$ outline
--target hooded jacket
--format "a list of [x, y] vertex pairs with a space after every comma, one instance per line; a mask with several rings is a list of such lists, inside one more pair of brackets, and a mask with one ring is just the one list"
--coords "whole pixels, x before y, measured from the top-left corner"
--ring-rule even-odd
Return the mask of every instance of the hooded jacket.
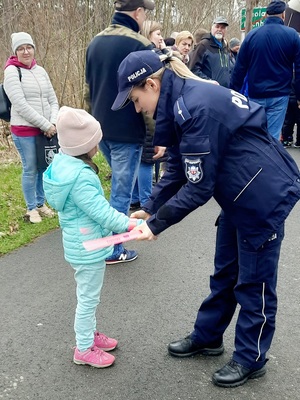
[[300, 172], [295, 162], [279, 142], [268, 134], [266, 127], [266, 117], [263, 107], [253, 102], [248, 102], [246, 98], [238, 93], [220, 86], [196, 80], [179, 78], [171, 71], [166, 69], [162, 79], [160, 95], [155, 115], [156, 127], [154, 141], [155, 145], [168, 146], [168, 154], [167, 169], [162, 178], [154, 188], [149, 201], [142, 208], [152, 215], [146, 222], [155, 236], [180, 220], [213, 197], [238, 229], [243, 239], [257, 249], [276, 232], [300, 197]]
[[125, 215], [112, 208], [106, 199], [99, 179], [93, 169], [81, 160], [71, 156], [60, 153], [55, 155], [52, 162], [43, 175], [43, 181], [45, 194], [49, 205], [58, 211], [59, 222], [62, 230], [64, 253], [66, 261], [73, 264], [89, 264], [104, 260], [112, 254], [113, 246], [93, 251], [86, 251], [83, 245], [84, 241], [108, 236], [112, 234], [112, 230], [117, 233], [127, 232], [129, 225], [129, 218]]

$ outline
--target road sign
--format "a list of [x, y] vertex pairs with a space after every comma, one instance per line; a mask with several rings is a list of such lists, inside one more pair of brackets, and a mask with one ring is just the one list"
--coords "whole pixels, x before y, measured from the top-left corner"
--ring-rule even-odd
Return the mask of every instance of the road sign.
[[[266, 17], [266, 7], [255, 7], [257, 8], [253, 8], [252, 17], [252, 29], [263, 25]], [[246, 19], [246, 8], [242, 8], [241, 13], [241, 22], [240, 29], [241, 31], [245, 31]]]

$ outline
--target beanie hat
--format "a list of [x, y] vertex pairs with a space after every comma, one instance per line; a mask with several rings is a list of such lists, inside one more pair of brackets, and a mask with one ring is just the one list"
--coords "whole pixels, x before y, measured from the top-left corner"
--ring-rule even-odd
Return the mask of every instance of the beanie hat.
[[35, 49], [35, 45], [31, 36], [31, 35], [25, 32], [19, 32], [15, 33], [12, 33], [11, 37], [12, 43], [12, 49], [14, 54], [15, 54], [17, 49], [19, 46], [27, 44], [33, 46]]
[[284, 1], [280, 0], [272, 0], [267, 7], [266, 12], [269, 15], [277, 15], [281, 14], [285, 11], [286, 7], [286, 3]]
[[56, 125], [59, 144], [62, 151], [64, 153], [71, 156], [77, 156], [85, 154], [92, 150], [101, 140], [102, 136], [102, 132], [100, 124], [94, 117], [84, 110], [64, 106], [59, 109]]
[[239, 39], [234, 37], [235, 38], [232, 38], [229, 42], [229, 48], [231, 49], [235, 47], [235, 46], [239, 46], [240, 45], [240, 41]]

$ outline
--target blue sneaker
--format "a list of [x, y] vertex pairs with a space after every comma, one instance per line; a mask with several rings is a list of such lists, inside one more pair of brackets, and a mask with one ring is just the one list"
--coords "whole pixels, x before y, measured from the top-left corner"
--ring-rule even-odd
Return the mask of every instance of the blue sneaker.
[[121, 253], [115, 256], [110, 257], [105, 260], [106, 264], [109, 265], [113, 264], [130, 262], [136, 259], [137, 259], [138, 255], [136, 251], [124, 249]]

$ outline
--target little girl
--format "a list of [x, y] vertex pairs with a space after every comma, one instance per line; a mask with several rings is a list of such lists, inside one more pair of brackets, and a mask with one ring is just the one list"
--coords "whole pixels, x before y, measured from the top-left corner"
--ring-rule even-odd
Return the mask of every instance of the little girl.
[[83, 241], [104, 237], [112, 234], [112, 232], [122, 233], [131, 229], [143, 220], [133, 220], [111, 207], [106, 199], [98, 177], [98, 167], [93, 163], [92, 158], [98, 151], [98, 145], [102, 137], [100, 123], [85, 111], [64, 106], [59, 111], [56, 125], [61, 152], [56, 154], [51, 164], [45, 172], [43, 178], [45, 194], [50, 205], [58, 211], [59, 220], [62, 231], [64, 252], [65, 258], [74, 270], [77, 287], [77, 304], [74, 327], [76, 336], [76, 346], [73, 359], [76, 364], [85, 364], [100, 368], [108, 367], [113, 364], [115, 357], [107, 352], [116, 348], [117, 340], [108, 337], [96, 330], [96, 308], [100, 301], [100, 295], [105, 269], [105, 259], [112, 254], [113, 246], [89, 252], [84, 249]]

